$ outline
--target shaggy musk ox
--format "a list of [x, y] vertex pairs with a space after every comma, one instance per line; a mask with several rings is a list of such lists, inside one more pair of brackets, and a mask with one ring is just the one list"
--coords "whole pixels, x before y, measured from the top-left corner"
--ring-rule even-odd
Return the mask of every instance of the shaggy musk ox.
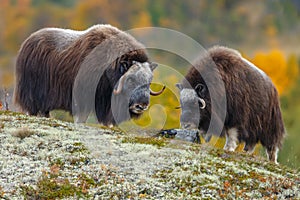
[[[211, 106], [212, 98], [218, 101], [221, 95], [226, 95], [224, 122], [220, 121], [216, 126], [224, 126], [222, 130], [221, 136], [226, 136], [226, 142], [224, 149], [230, 151], [234, 151], [237, 146], [237, 142], [245, 142], [244, 150], [252, 153], [258, 141], [265, 147], [269, 160], [277, 162], [277, 157], [278, 149], [282, 146], [282, 142], [285, 132], [277, 91], [270, 79], [266, 74], [241, 56], [237, 51], [224, 47], [217, 46], [209, 49], [207, 53], [201, 56], [189, 70], [181, 84], [176, 85], [180, 89], [181, 115], [181, 128], [196, 128], [208, 135], [212, 133], [207, 133], [211, 118], [213, 113], [218, 119], [219, 113], [214, 113]], [[218, 76], [223, 82], [224, 94], [221, 86], [213, 82]], [[213, 90], [215, 96], [211, 96]], [[217, 108], [217, 112], [221, 112]]]
[[[75, 119], [76, 122], [85, 122], [90, 112], [95, 110], [98, 121], [106, 125], [116, 124], [134, 117], [138, 117], [148, 108], [150, 95], [159, 95], [163, 90], [156, 92], [150, 91], [150, 85], [153, 75], [153, 70], [156, 68], [157, 64], [149, 62], [145, 47], [128, 34], [116, 28], [109, 25], [96, 25], [84, 31], [75, 31], [66, 29], [52, 28], [48, 28], [42, 29], [34, 33], [25, 40], [22, 45], [17, 58], [16, 67], [16, 86], [14, 94], [15, 103], [19, 105], [23, 111], [27, 112], [31, 115], [39, 115], [48, 117], [51, 110], [60, 109], [68, 111], [74, 115], [78, 115]], [[114, 103], [119, 103], [123, 105], [115, 112], [120, 112], [124, 114], [112, 112], [111, 100], [115, 98]], [[127, 105], [123, 104], [127, 101]], [[117, 121], [114, 117], [118, 117]]]

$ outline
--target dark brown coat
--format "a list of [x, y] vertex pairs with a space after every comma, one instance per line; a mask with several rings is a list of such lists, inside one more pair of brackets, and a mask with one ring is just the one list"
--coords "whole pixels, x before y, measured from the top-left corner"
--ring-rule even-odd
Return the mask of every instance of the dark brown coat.
[[[260, 142], [266, 149], [270, 160], [276, 161], [277, 150], [281, 147], [285, 132], [285, 130], [280, 108], [280, 104], [277, 91], [269, 77], [251, 63], [243, 58], [237, 51], [224, 47], [217, 46], [208, 50], [207, 54], [201, 56], [193, 67], [189, 71], [185, 77], [187, 81], [183, 81], [183, 88], [191, 86], [196, 91], [197, 95], [205, 101], [206, 105], [205, 109], [200, 109], [200, 120], [197, 128], [207, 131], [211, 117], [211, 93], [215, 94], [213, 98], [220, 99], [225, 94], [221, 84], [215, 84], [213, 80], [220, 79], [224, 82], [226, 100], [226, 117], [224, 123], [215, 126], [224, 126], [223, 132], [225, 133], [232, 128], [236, 128], [238, 132], [238, 140], [246, 142], [245, 150], [252, 150], [256, 143]], [[209, 82], [204, 81], [204, 76]], [[215, 113], [218, 118], [220, 113]], [[217, 112], [222, 109], [216, 108]]]

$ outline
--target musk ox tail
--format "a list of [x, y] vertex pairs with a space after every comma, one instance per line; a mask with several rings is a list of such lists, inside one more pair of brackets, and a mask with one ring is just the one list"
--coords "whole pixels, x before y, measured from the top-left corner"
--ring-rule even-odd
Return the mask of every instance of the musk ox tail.
[[[36, 115], [40, 114], [43, 116], [49, 115], [49, 109], [42, 107], [45, 103], [47, 95], [49, 91], [49, 72], [47, 67], [42, 66], [49, 61], [45, 59], [47, 50], [42, 48], [34, 34], [22, 44], [22, 45], [18, 55], [16, 63], [15, 72], [16, 81], [13, 98], [13, 101], [16, 106], [20, 107], [23, 112], [26, 112], [31, 115]], [[39, 61], [44, 60], [44, 62]]]

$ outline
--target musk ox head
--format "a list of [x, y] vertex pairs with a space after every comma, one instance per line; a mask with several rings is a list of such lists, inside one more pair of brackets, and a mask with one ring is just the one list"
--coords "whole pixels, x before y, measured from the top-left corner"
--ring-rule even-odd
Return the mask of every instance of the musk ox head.
[[186, 129], [197, 129], [206, 114], [206, 110], [207, 104], [205, 98], [207, 94], [207, 88], [204, 84], [200, 84], [200, 83], [196, 85], [195, 89], [194, 89], [190, 87], [184, 87], [183, 84], [178, 83], [176, 86], [180, 91], [180, 101], [181, 107], [180, 105], [181, 111], [180, 122], [181, 128]]
[[[121, 122], [125, 119], [132, 118], [136, 118], [140, 116], [143, 112], [147, 110], [149, 105], [150, 99], [150, 94], [155, 96], [160, 94], [164, 91], [165, 87], [163, 87], [159, 92], [154, 92], [150, 89], [150, 85], [153, 77], [153, 70], [157, 67], [157, 63], [152, 63], [146, 62], [142, 63], [133, 61], [129, 69], [121, 77], [115, 86], [113, 91], [112, 104], [112, 110], [116, 123]], [[122, 68], [127, 66], [121, 66]], [[123, 108], [129, 108], [127, 109]]]

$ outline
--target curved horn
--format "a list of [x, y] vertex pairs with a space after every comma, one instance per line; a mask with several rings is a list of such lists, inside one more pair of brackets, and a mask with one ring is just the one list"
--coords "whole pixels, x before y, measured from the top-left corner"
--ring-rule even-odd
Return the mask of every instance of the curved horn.
[[201, 102], [202, 106], [201, 108], [200, 106], [200, 109], [204, 109], [206, 106], [206, 104], [204, 100], [200, 98], [197, 99]]
[[159, 95], [165, 90], [166, 86], [164, 85], [162, 89], [160, 90], [161, 91], [155, 92], [150, 89], [150, 95], [154, 96], [158, 96]]
[[126, 76], [126, 74], [125, 74], [120, 78], [117, 89], [114, 89], [113, 93], [116, 95], [120, 94], [122, 90], [123, 86]]

